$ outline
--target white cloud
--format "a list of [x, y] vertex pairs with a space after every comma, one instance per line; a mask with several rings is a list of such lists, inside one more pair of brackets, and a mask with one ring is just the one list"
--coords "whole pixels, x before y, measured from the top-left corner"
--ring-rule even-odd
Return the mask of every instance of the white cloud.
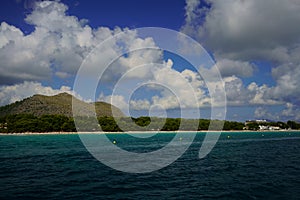
[[37, 2], [32, 12], [27, 16], [25, 20], [34, 26], [35, 30], [28, 35], [24, 35], [20, 30], [7, 24], [4, 21], [1, 25], [0, 34], [0, 41], [7, 41], [5, 42], [0, 42], [7, 45], [1, 46], [0, 51], [1, 65], [0, 65], [2, 84], [9, 84], [21, 82], [24, 80], [44, 80], [51, 77], [51, 75], [53, 68], [64, 70], [64, 72], [74, 72], [79, 66], [86, 50], [81, 46], [82, 40], [77, 39], [77, 35], [89, 28], [81, 26], [80, 22], [75, 16], [67, 16], [65, 13], [67, 6], [61, 3], [54, 1], [44, 1], [42, 2]]
[[[194, 28], [193, 32], [194, 36], [206, 43], [208, 47], [218, 54], [226, 55], [227, 58], [244, 59], [264, 57], [268, 54], [275, 54], [271, 50], [281, 47], [291, 46], [299, 42], [300, 28], [298, 25], [300, 17], [300, 6], [299, 2], [292, 0], [283, 1], [279, 0], [266, 0], [262, 1], [258, 0], [247, 1], [235, 0], [224, 1], [220, 0], [207, 0], [211, 6], [209, 10], [199, 9], [199, 5], [193, 0], [191, 1], [187, 0], [187, 4], [192, 6], [185, 10], [187, 13], [186, 26], [192, 26]], [[205, 19], [200, 19], [205, 15]], [[203, 24], [198, 22], [203, 20]]]
[[[218, 62], [216, 66], [200, 71], [208, 77], [210, 82], [204, 82], [198, 73], [187, 69], [179, 72], [172, 68], [173, 60], [163, 61], [161, 50], [155, 50], [157, 46], [152, 38], [139, 38], [137, 32], [129, 29], [121, 29], [117, 27], [113, 30], [105, 27], [92, 28], [87, 24], [87, 20], [78, 18], [67, 14], [68, 6], [58, 1], [47, 1], [37, 2], [25, 20], [34, 26], [35, 30], [27, 35], [17, 28], [2, 21], [0, 27], [0, 85], [4, 85], [0, 89], [1, 104], [7, 104], [39, 92], [50, 95], [65, 90], [70, 92], [70, 88], [64, 86], [56, 90], [49, 87], [45, 87], [38, 82], [50, 79], [53, 75], [63, 79], [75, 74], [83, 60], [90, 66], [90, 73], [101, 70], [106, 70], [102, 80], [112, 82], [129, 71], [127, 78], [145, 79], [163, 85], [165, 89], [158, 89], [160, 94], [148, 99], [137, 99], [128, 101], [122, 93], [112, 96], [101, 96], [102, 100], [113, 103], [123, 109], [128, 109], [128, 103], [135, 109], [145, 109], [155, 105], [168, 109], [178, 107], [178, 104], [186, 108], [211, 105], [211, 98], [207, 90], [206, 84], [214, 87], [214, 92], [218, 91], [218, 85], [223, 84], [216, 81], [213, 77], [217, 77], [218, 71], [217, 65], [223, 77], [229, 105], [275, 105], [287, 102], [292, 103], [281, 116], [291, 116], [291, 109], [297, 110], [300, 102], [300, 69], [300, 29], [298, 25], [300, 18], [300, 4], [294, 0], [282, 1], [278, 0], [252, 1], [230, 0], [225, 2], [221, 0], [206, 0], [210, 7], [198, 8], [204, 4], [197, 0], [187, 0], [185, 25], [182, 30], [205, 44], [213, 53]], [[250, 63], [254, 60], [266, 60], [275, 63], [277, 67], [272, 69], [272, 76], [276, 82], [276, 86], [260, 85], [254, 82], [246, 86], [241, 78], [252, 76], [257, 67]], [[127, 33], [122, 36], [112, 40], [100, 48], [96, 48], [98, 44], [119, 33]], [[105, 63], [113, 60], [124, 52], [128, 54], [122, 56], [106, 69]], [[158, 63], [157, 67], [143, 67], [138, 69], [134, 67], [150, 63]], [[258, 110], [257, 115], [264, 112]], [[181, 102], [176, 101], [176, 95]], [[197, 104], [192, 97], [194, 94]], [[155, 49], [144, 49], [150, 47]]]
[[65, 72], [58, 71], [54, 73], [56, 74], [55, 75], [58, 77], [63, 79], [68, 77], [71, 75]]
[[[259, 86], [254, 82], [245, 87], [242, 79], [234, 75], [224, 77], [223, 79], [224, 83], [221, 83], [212, 78], [216, 76], [217, 70], [216, 66], [201, 72], [206, 74], [209, 78], [209, 82], [205, 82], [201, 77], [199, 73], [186, 69], [181, 72], [179, 72], [172, 68], [173, 61], [169, 59], [168, 61], [161, 65], [154, 65], [147, 68], [149, 81], [145, 82], [146, 86], [153, 90], [157, 90], [158, 94], [146, 99], [139, 99], [129, 100], [119, 91], [116, 93], [118, 101], [115, 101], [127, 109], [125, 101], [130, 102], [131, 108], [138, 110], [148, 109], [152, 106], [159, 105], [162, 109], [187, 108], [191, 108], [206, 107], [212, 105], [224, 105], [224, 99], [217, 97], [219, 88], [219, 84], [225, 84], [225, 91], [227, 98], [227, 105], [232, 106], [259, 105], [278, 105], [284, 102], [273, 97], [272, 94], [273, 88], [263, 85]], [[131, 86], [126, 93], [133, 93], [133, 90], [140, 87], [139, 85]], [[216, 96], [213, 102], [211, 96], [210, 92], [214, 92]], [[103, 99], [110, 102], [111, 99], [111, 95]], [[208, 91], [207, 85], [210, 84], [212, 91]], [[124, 91], [124, 84], [120, 83], [122, 87], [121, 92]], [[143, 80], [143, 74], [139, 77]], [[139, 84], [138, 80], [135, 84]]]
[[246, 104], [249, 97], [248, 96], [247, 91], [244, 87], [241, 79], [240, 79], [235, 76], [230, 76], [232, 77], [227, 77], [223, 79], [225, 84], [225, 88], [227, 99], [227, 103], [230, 105], [242, 105]]
[[284, 109], [280, 111], [272, 111], [274, 112], [269, 111], [266, 107], [258, 107], [255, 111], [255, 117], [258, 118], [264, 119], [277, 120], [277, 121], [282, 120], [286, 121], [289, 120], [294, 120], [299, 121], [300, 119], [300, 111], [299, 107], [291, 103], [286, 103]]
[[161, 91], [162, 98], [154, 97], [156, 98], [151, 100], [156, 104], [161, 104], [161, 107], [166, 108], [173, 108], [178, 107], [179, 104], [181, 108], [196, 108], [207, 100], [207, 95], [206, 91], [207, 89], [204, 82], [200, 76], [198, 72], [194, 72], [187, 69], [181, 72], [179, 72], [172, 68], [170, 68], [171, 62], [172, 61], [168, 61], [165, 65], [165, 67], [157, 68], [154, 70], [153, 75], [154, 78], [153, 81], [162, 85], [165, 89]]
[[290, 103], [287, 103], [286, 105], [286, 109], [282, 111], [282, 115], [287, 116], [293, 116], [294, 114], [293, 109], [294, 105]]
[[130, 100], [130, 108], [136, 110], [149, 110], [151, 106], [151, 104], [149, 100], [145, 99], [140, 99], [138, 100]]
[[65, 4], [57, 2], [58, 1], [44, 1], [40, 2], [36, 2], [35, 6], [32, 12], [27, 16], [25, 20], [30, 24], [34, 25], [38, 27], [53, 31], [54, 32], [69, 32], [71, 28], [76, 29], [76, 28], [80, 29], [81, 28], [81, 24], [79, 22], [78, 18], [74, 16], [66, 16], [65, 12], [69, 9], [68, 8]]
[[247, 90], [252, 94], [250, 99], [249, 103], [253, 105], [282, 105], [284, 102], [279, 98], [274, 97], [273, 92], [274, 88], [273, 87], [269, 87], [265, 84], [259, 86], [254, 82], [253, 82], [247, 86]]
[[25, 81], [24, 83], [16, 84], [12, 86], [1, 86], [0, 89], [0, 106], [6, 105], [23, 99], [31, 96], [35, 94], [40, 94], [50, 96], [58, 94], [64, 92], [66, 92], [80, 98], [82, 98], [72, 92], [70, 87], [66, 86], [62, 86], [58, 89], [54, 89], [48, 86], [44, 86], [40, 83], [36, 82], [29, 82]]
[[[154, 106], [157, 106], [164, 109], [185, 108], [196, 108], [200, 105], [208, 106], [210, 103], [210, 98], [207, 94], [207, 89], [204, 82], [200, 76], [198, 72], [194, 72], [190, 70], [186, 69], [181, 72], [179, 72], [172, 68], [173, 62], [171, 58], [162, 64], [153, 64], [148, 66], [146, 70], [142, 70], [144, 71], [148, 70], [147, 79], [140, 73], [140, 77], [145, 88], [149, 88], [153, 91], [156, 91], [155, 95], [150, 96], [146, 99], [130, 99], [129, 101], [130, 96], [125, 97], [125, 94], [120, 94], [125, 90], [120, 88], [120, 92], [117, 88], [115, 91], [116, 92], [115, 96], [119, 98], [123, 97], [121, 104], [125, 106], [122, 106], [127, 109], [126, 105], [125, 100], [130, 103], [131, 108], [137, 110], [147, 110]], [[126, 94], [133, 94], [135, 89], [140, 88], [140, 83], [138, 80], [133, 87], [127, 88]], [[100, 98], [107, 102], [111, 100], [111, 96], [104, 97], [103, 94]], [[124, 84], [119, 83], [122, 88]]]
[[279, 120], [280, 119], [279, 115], [275, 115], [274, 113], [269, 112], [269, 110], [267, 108], [263, 107], [260, 107], [256, 108], [256, 109], [254, 113], [255, 118], [260, 119], [276, 120]]
[[129, 106], [128, 101], [125, 100], [124, 96], [120, 95], [110, 95], [106, 96], [102, 94], [101, 93], [98, 99], [98, 101], [101, 101], [109, 103], [116, 106], [126, 113], [128, 114], [128, 108], [129, 110], [128, 104]]
[[292, 63], [284, 64], [272, 69], [272, 73], [275, 80], [276, 80], [277, 84], [272, 90], [272, 95], [276, 98], [288, 101], [291, 101], [300, 103], [300, 89], [299, 91], [300, 85], [300, 72], [299, 68], [300, 66], [300, 62], [298, 63]]
[[0, 28], [0, 48], [4, 47], [6, 45], [11, 41], [15, 40], [15, 38], [19, 38], [23, 36], [23, 34], [21, 30], [13, 26], [11, 26], [5, 22], [2, 22]]
[[[66, 14], [68, 8], [65, 4], [55, 1], [45, 1], [41, 2], [37, 2], [32, 11], [25, 20], [34, 26], [35, 30], [28, 35], [24, 35], [22, 31], [3, 22], [0, 31], [0, 53], [1, 61], [0, 68], [2, 84], [10, 84], [22, 82], [27, 80], [32, 81], [49, 79], [53, 75], [63, 79], [68, 77], [76, 72], [83, 60], [89, 67], [89, 73], [93, 75], [100, 70], [106, 70], [102, 81], [108, 81], [112, 82], [120, 77], [129, 70], [134, 69], [127, 74], [128, 78], [138, 78], [143, 79], [146, 77], [156, 83], [160, 83], [173, 92], [180, 98], [184, 107], [193, 107], [197, 105], [190, 94], [196, 94], [196, 98], [200, 102], [204, 100], [207, 105], [209, 99], [202, 88], [205, 84], [196, 73], [189, 70], [185, 70], [181, 73], [172, 69], [173, 61], [163, 62], [162, 55], [162, 51], [158, 49], [152, 38], [139, 38], [136, 31], [125, 29], [116, 28], [113, 30], [103, 27], [93, 29], [75, 16], [70, 16]], [[159, 104], [164, 108], [173, 108], [179, 105], [168, 90], [161, 90], [161, 95], [150, 99], [152, 104]], [[129, 107], [124, 96], [118, 94], [113, 96], [101, 97], [104, 100], [110, 102], [124, 109]], [[134, 107], [145, 108], [150, 104], [146, 101], [132, 101], [131, 103]], [[145, 67], [135, 71], [136, 66], [144, 65], [151, 63], [156, 63], [161, 64], [156, 67]], [[117, 58], [121, 53], [127, 53], [110, 66], [103, 65]], [[97, 45], [112, 36], [117, 36], [107, 42], [100, 48], [96, 48]], [[16, 95], [19, 97], [27, 96], [38, 91], [28, 88], [29, 92], [23, 95]], [[34, 85], [38, 83], [26, 82], [23, 84], [17, 84], [16, 87], [24, 87], [24, 84]], [[53, 93], [51, 89], [47, 90], [41, 86], [41, 91], [48, 91], [50, 95]], [[12, 52], [16, 55], [14, 59], [11, 58]], [[127, 34], [117, 35], [122, 32]], [[14, 94], [10, 93], [8, 97]]]
[[162, 63], [162, 51], [158, 49], [158, 48], [152, 38], [147, 38], [143, 40], [143, 39], [137, 37], [136, 32], [133, 33], [135, 34], [128, 34], [125, 36], [132, 36], [128, 38], [124, 38], [127, 44], [127, 49], [128, 53], [127, 55], [120, 58], [117, 62], [118, 66], [124, 66], [124, 70], [129, 71], [127, 70], [134, 69], [126, 76], [129, 78], [144, 78], [149, 76], [150, 71], [151, 67], [142, 67], [137, 70], [138, 65], [139, 66], [148, 65], [152, 63]]
[[220, 72], [223, 77], [231, 76], [234, 75], [240, 77], [250, 77], [252, 76], [255, 69], [254, 65], [250, 64], [249, 62], [234, 60], [227, 59], [223, 58], [224, 59], [217, 60], [217, 65]]
[[[93, 69], [106, 68], [102, 64], [108, 61], [115, 59], [120, 53], [130, 51], [137, 48], [152, 47], [156, 47], [154, 41], [150, 38], [140, 39], [136, 32], [126, 29], [115, 28], [114, 31], [104, 27], [93, 29], [88, 25], [85, 24], [86, 20], [79, 20], [76, 16], [71, 16], [66, 14], [68, 7], [64, 4], [57, 1], [44, 1], [36, 3], [31, 13], [27, 15], [25, 21], [34, 26], [35, 30], [31, 33], [27, 35], [23, 34], [21, 30], [4, 22], [1, 23], [0, 30], [0, 57], [1, 61], [0, 68], [0, 84], [10, 84], [19, 83], [24, 81], [36, 81], [47, 80], [53, 75], [63, 78], [71, 74], [75, 74], [80, 66], [84, 59]], [[141, 51], [131, 52], [127, 56], [121, 57], [115, 67], [111, 66], [110, 73], [106, 73], [108, 81], [119, 75], [127, 69], [143, 63], [156, 62], [161, 59], [161, 51], [143, 50]], [[122, 37], [118, 37], [102, 48], [96, 48], [102, 41], [123, 32], [127, 32]], [[86, 59], [92, 49], [94, 52]]]
[[286, 105], [285, 109], [281, 112], [281, 116], [283, 117], [287, 117], [285, 118], [295, 120], [299, 121], [300, 119], [300, 111], [299, 107], [296, 106], [291, 103], [286, 103]]
[[[20, 30], [15, 27], [11, 26], [4, 22], [2, 22], [0, 28], [0, 39], [2, 46], [0, 49], [0, 58], [1, 62], [0, 67], [0, 84], [9, 84], [20, 81], [25, 80], [40, 80], [49, 78], [51, 74], [50, 68], [50, 58], [46, 56], [48, 47], [50, 50], [52, 46], [49, 42], [40, 45], [37, 41], [39, 37], [47, 37], [47, 35], [40, 32], [36, 32], [29, 36], [24, 36]], [[43, 50], [45, 47], [45, 51]]]
[[[300, 61], [299, 57], [300, 51], [300, 26], [298, 26], [300, 19], [300, 5], [299, 1], [291, 0], [284, 1], [276, 0], [253, 0], [249, 1], [233, 0], [226, 1], [220, 0], [206, 0], [207, 6], [198, 0], [187, 0], [185, 24], [181, 30], [200, 41], [207, 48], [212, 51], [218, 63], [220, 71], [224, 78], [234, 76], [237, 78], [225, 80], [227, 96], [230, 104], [240, 105], [244, 104], [261, 105], [275, 105], [287, 103], [292, 103], [295, 107], [299, 108], [300, 98], [300, 78]], [[272, 75], [276, 82], [276, 86], [260, 85], [254, 82], [246, 86], [239, 77], [252, 77], [254, 70], [260, 70], [251, 64], [251, 61], [266, 61], [273, 64]], [[212, 70], [208, 71], [212, 76], [217, 72]]]
[[264, 84], [260, 86], [258, 85], [254, 82], [251, 83], [247, 86], [244, 85], [243, 80], [235, 76], [230, 76], [232, 77], [227, 77], [222, 80], [224, 80], [227, 99], [227, 104], [230, 105], [236, 106], [255, 105], [280, 105], [284, 103], [281, 99], [275, 98], [273, 95], [273, 90], [275, 89]]

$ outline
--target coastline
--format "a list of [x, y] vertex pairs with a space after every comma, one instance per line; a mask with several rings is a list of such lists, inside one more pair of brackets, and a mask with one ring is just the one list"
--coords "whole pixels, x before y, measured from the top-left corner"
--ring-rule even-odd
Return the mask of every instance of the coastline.
[[271, 130], [273, 131], [265, 130], [258, 131], [244, 130], [224, 130], [220, 131], [206, 130], [203, 130], [199, 131], [136, 131], [116, 132], [68, 132], [34, 132], [14, 133], [0, 133], [0, 136], [9, 136], [16, 135], [14, 136], [39, 135], [62, 135], [91, 134], [147, 134], [160, 133], [164, 134], [164, 133], [168, 134], [173, 133], [257, 133], [266, 132], [271, 133], [290, 132], [300, 132], [300, 130]]

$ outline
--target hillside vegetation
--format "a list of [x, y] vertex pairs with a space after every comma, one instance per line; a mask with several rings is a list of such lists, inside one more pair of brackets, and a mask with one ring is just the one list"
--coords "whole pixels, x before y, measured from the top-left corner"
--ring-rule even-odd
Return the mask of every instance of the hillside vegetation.
[[44, 115], [60, 115], [68, 117], [73, 117], [72, 104], [72, 97], [78, 111], [74, 114], [77, 116], [94, 116], [94, 110], [96, 110], [97, 117], [112, 116], [112, 111], [115, 117], [120, 117], [124, 116], [120, 109], [110, 104], [104, 102], [88, 103], [81, 101], [77, 99], [71, 95], [66, 93], [62, 93], [54, 96], [35, 95], [31, 97], [25, 99], [2, 107], [0, 107], [0, 116], [3, 117], [8, 115], [23, 114], [30, 114], [36, 117], [40, 117]]
[[[258, 123], [254, 122], [248, 123], [245, 128], [244, 123], [231, 121], [224, 121], [204, 119], [191, 119], [146, 117], [133, 118], [127, 117], [116, 107], [110, 104], [102, 102], [88, 103], [81, 101], [66, 93], [63, 93], [53, 96], [36, 95], [6, 106], [0, 107], [0, 133], [12, 133], [35, 132], [62, 132], [106, 131], [110, 132], [121, 131], [170, 131], [183, 130], [187, 131], [194, 130], [220, 130], [216, 127], [210, 127], [210, 124], [213, 120], [214, 124], [221, 124], [224, 130], [242, 130], [246, 128], [250, 130], [259, 130], [259, 125], [277, 127], [283, 130], [294, 129], [300, 129], [300, 123], [292, 121], [285, 122], [272, 122]], [[94, 120], [94, 110], [96, 110], [97, 118], [96, 124]], [[72, 106], [76, 106], [76, 113], [73, 114]], [[76, 121], [77, 129], [75, 125]]]

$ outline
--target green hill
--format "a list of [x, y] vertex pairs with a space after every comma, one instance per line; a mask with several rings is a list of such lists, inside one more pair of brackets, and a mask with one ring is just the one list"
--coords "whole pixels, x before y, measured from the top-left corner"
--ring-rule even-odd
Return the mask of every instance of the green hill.
[[76, 116], [90, 116], [94, 115], [94, 109], [98, 117], [108, 116], [112, 116], [112, 111], [115, 117], [120, 117], [125, 116], [120, 109], [108, 103], [102, 102], [91, 103], [87, 103], [78, 99], [67, 93], [61, 93], [61, 94], [50, 96], [39, 95], [39, 94], [33, 96], [11, 104], [1, 107], [0, 108], [0, 116], [3, 116], [17, 114], [32, 114], [35, 116], [39, 117], [43, 115], [63, 115], [69, 117], [73, 117], [72, 104], [72, 99], [73, 97], [73, 102], [77, 109]]

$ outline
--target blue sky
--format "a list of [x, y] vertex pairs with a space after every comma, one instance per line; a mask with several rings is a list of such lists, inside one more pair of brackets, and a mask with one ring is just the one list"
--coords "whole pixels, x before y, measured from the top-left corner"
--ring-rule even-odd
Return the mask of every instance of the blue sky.
[[[252, 1], [228, 0], [229, 1], [215, 0], [200, 1], [196, 0], [146, 0], [142, 1], [136, 0], [85, 1], [77, 0], [62, 1], [7, 0], [1, 1], [0, 16], [0, 104], [5, 105], [37, 93], [52, 95], [61, 92], [69, 92], [85, 100], [92, 99], [90, 95], [81, 94], [72, 89], [78, 69], [85, 60], [98, 69], [104, 61], [120, 53], [121, 47], [127, 50], [148, 47], [160, 47], [157, 40], [140, 36], [136, 28], [149, 27], [161, 27], [181, 32], [192, 38], [204, 47], [206, 51], [201, 59], [205, 60], [211, 58], [217, 63], [199, 74], [196, 70], [201, 70], [201, 66], [193, 66], [186, 60], [173, 53], [156, 50], [143, 50], [122, 56], [106, 69], [102, 81], [95, 95], [95, 100], [111, 101], [125, 111], [129, 106], [135, 116], [147, 114], [150, 108], [167, 109], [170, 117], [178, 117], [179, 99], [190, 112], [190, 118], [197, 117], [192, 110], [199, 109], [203, 117], [209, 118], [209, 109], [212, 98], [208, 93], [207, 85], [217, 88], [213, 78], [205, 82], [205, 77], [216, 77], [217, 71], [221, 74], [227, 98], [227, 119], [241, 121], [249, 119], [292, 120], [300, 121], [300, 57], [300, 5], [298, 1], [292, 0], [282, 1], [278, 0]], [[125, 33], [126, 37], [104, 49], [97, 49], [97, 45], [108, 38], [114, 37], [119, 33]], [[191, 103], [184, 84], [189, 84], [197, 96], [199, 107]], [[92, 63], [93, 57], [87, 58], [91, 50], [102, 56], [97, 63]], [[136, 66], [148, 63], [157, 63], [157, 65], [150, 65], [137, 69]], [[165, 88], [151, 85], [149, 82], [164, 84]], [[122, 79], [120, 89], [115, 89], [117, 81]], [[143, 83], [149, 84], [137, 90], [136, 85]], [[175, 93], [170, 92], [170, 88], [174, 88]], [[193, 51], [191, 44], [187, 49]], [[84, 85], [89, 88], [88, 81]]]
[[[138, 0], [131, 0], [127, 1], [117, 0], [110, 1], [106, 0], [100, 1], [90, 1], [66, 0], [61, 2], [69, 6], [68, 13], [70, 15], [74, 15], [81, 19], [84, 18], [89, 20], [89, 25], [94, 28], [101, 26], [112, 28], [117, 26], [123, 28], [127, 27], [131, 28], [146, 27], [153, 26], [162, 27], [179, 30], [184, 22], [185, 8], [184, 10], [185, 1], [178, 1], [166, 0], [162, 1], [156, 0], [146, 0], [142, 1]], [[21, 1], [11, 1], [7, 0], [2, 2], [2, 5], [0, 9], [1, 13], [1, 20], [21, 28], [24, 31], [32, 31], [33, 27], [28, 25], [24, 21], [25, 16], [30, 12], [30, 8], [32, 8], [35, 1], [33, 0]]]

